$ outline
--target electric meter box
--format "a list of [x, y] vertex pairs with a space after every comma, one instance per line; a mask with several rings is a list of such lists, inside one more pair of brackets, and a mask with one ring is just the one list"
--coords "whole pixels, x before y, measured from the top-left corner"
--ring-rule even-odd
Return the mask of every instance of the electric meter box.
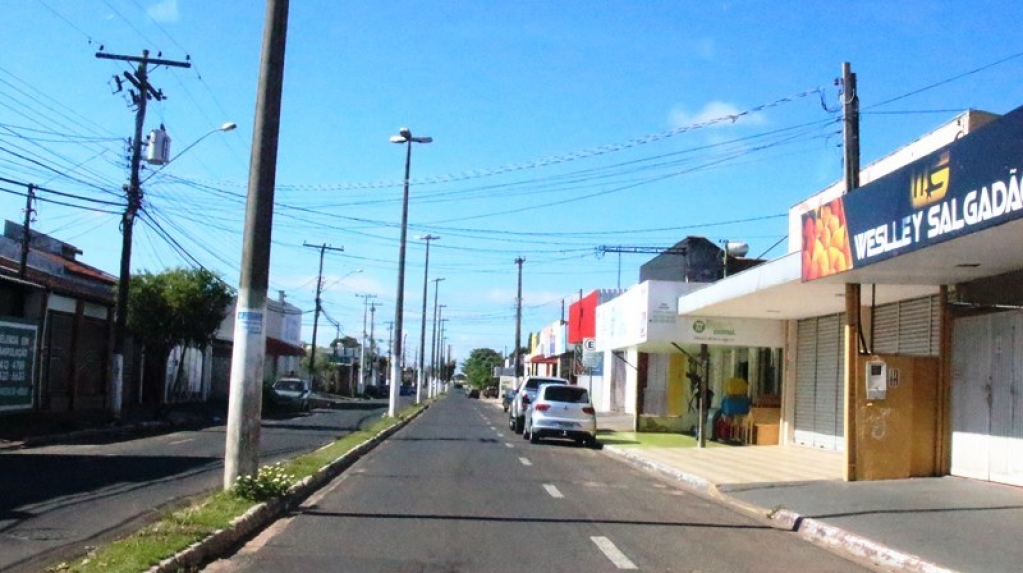
[[146, 159], [147, 163], [154, 165], [166, 165], [170, 160], [170, 151], [171, 139], [167, 134], [165, 130], [161, 127], [160, 129], [155, 129], [150, 132], [148, 140], [148, 146]]
[[866, 396], [868, 400], [884, 400], [886, 397], [887, 387], [888, 371], [887, 364], [882, 360], [871, 360], [866, 363]]

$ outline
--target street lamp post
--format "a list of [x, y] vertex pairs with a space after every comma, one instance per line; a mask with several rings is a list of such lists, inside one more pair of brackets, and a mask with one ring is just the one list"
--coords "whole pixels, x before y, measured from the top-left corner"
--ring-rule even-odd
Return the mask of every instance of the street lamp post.
[[413, 137], [409, 129], [404, 127], [399, 130], [399, 134], [390, 138], [391, 143], [406, 144], [405, 174], [404, 181], [400, 239], [395, 317], [395, 332], [392, 355], [391, 374], [392, 383], [390, 387], [388, 415], [392, 417], [396, 417], [398, 390], [397, 386], [401, 383], [403, 309], [405, 261], [407, 234], [408, 202], [409, 194], [411, 151], [413, 143], [427, 144], [433, 141], [431, 137]]
[[[424, 270], [423, 297], [422, 304], [420, 345], [419, 350], [418, 373], [416, 391], [416, 403], [421, 403], [421, 395], [425, 371], [425, 344], [426, 322], [426, 311], [428, 291], [428, 279], [430, 242], [441, 237], [428, 234], [417, 238], [426, 242], [426, 252]], [[433, 396], [428, 393], [428, 398]]]

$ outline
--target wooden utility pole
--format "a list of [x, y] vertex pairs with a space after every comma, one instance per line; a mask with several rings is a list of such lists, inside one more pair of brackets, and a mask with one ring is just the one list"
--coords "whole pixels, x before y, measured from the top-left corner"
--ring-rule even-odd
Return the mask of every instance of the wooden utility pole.
[[311, 378], [311, 386], [315, 384], [316, 376], [316, 368], [315, 363], [318, 325], [318, 319], [321, 312], [322, 306], [321, 296], [323, 283], [323, 271], [324, 253], [328, 250], [340, 252], [344, 251], [344, 247], [331, 247], [326, 244], [318, 245], [312, 245], [304, 242], [302, 246], [316, 248], [320, 250], [315, 300], [314, 322], [312, 336], [312, 341], [309, 365], [309, 370]]
[[[845, 387], [844, 414], [844, 426], [847, 462], [844, 474], [845, 481], [855, 481], [857, 472], [857, 426], [856, 422], [857, 402], [857, 389], [859, 357], [858, 334], [860, 330], [860, 284], [847, 284], [845, 290], [846, 322], [844, 330], [844, 383]], [[844, 62], [842, 68], [844, 131], [844, 168], [845, 194], [859, 188], [860, 163], [859, 150], [859, 103], [856, 82], [856, 75], [852, 73], [850, 63]]]
[[27, 276], [28, 257], [31, 237], [30, 226], [34, 212], [32, 205], [35, 198], [34, 192], [35, 186], [30, 183], [27, 187], [27, 194], [23, 227], [23, 236], [21, 248], [21, 258], [19, 268], [19, 277], [23, 279]]
[[230, 490], [239, 476], [256, 476], [258, 471], [263, 373], [264, 375], [266, 309], [275, 185], [289, 0], [267, 0], [253, 133], [239, 288], [236, 310], [230, 383], [223, 487]]
[[[110, 54], [99, 52], [94, 55], [98, 58], [138, 63], [134, 74], [125, 71], [123, 76], [135, 87], [129, 91], [136, 109], [135, 125], [130, 163], [130, 181], [125, 189], [127, 196], [127, 206], [121, 222], [122, 246], [115, 312], [115, 328], [110, 390], [111, 396], [110, 408], [113, 416], [119, 418], [122, 410], [123, 372], [126, 332], [126, 322], [134, 219], [141, 208], [142, 196], [140, 181], [141, 155], [143, 131], [148, 99], [165, 100], [161, 90], [154, 89], [148, 79], [148, 64], [172, 67], [189, 68], [191, 63], [149, 57], [149, 50], [143, 50], [142, 57]], [[119, 76], [114, 76], [119, 87], [122, 83]]]

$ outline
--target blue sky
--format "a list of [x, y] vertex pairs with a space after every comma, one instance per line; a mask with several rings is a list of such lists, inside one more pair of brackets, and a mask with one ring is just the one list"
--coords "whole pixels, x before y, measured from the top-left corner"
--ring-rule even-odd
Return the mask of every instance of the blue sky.
[[[403, 125], [435, 142], [413, 148], [409, 236], [440, 235], [431, 247], [430, 278], [444, 277], [439, 293], [449, 341], [460, 362], [477, 346], [511, 351], [515, 328], [516, 257], [523, 257], [523, 331], [535, 331], [556, 320], [581, 291], [632, 285], [648, 255], [621, 255], [595, 256], [597, 246], [667, 247], [688, 235], [749, 242], [751, 256], [777, 257], [784, 253], [788, 207], [841, 178], [840, 92], [833, 82], [850, 61], [860, 87], [862, 164], [867, 164], [970, 108], [1003, 113], [1023, 104], [1023, 43], [1017, 30], [1023, 6], [1009, 1], [863, 1], [852, 3], [744, 1], [444, 1], [345, 2], [305, 0], [291, 2], [269, 287], [303, 309], [312, 311], [319, 252], [303, 243], [345, 248], [324, 258], [324, 307], [346, 335], [361, 336], [364, 294], [377, 295], [376, 336], [387, 343], [388, 322], [394, 319], [404, 149], [387, 141]], [[151, 104], [144, 131], [163, 124], [173, 139], [172, 155], [204, 138], [145, 184], [145, 219], [136, 228], [132, 269], [153, 271], [200, 263], [236, 286], [265, 4], [257, 1], [141, 0], [4, 0], [0, 34], [0, 176], [93, 200], [40, 196], [77, 206], [39, 202], [33, 227], [82, 248], [81, 260], [116, 274], [120, 253], [119, 216], [97, 200], [117, 202], [126, 179], [125, 140], [133, 131], [134, 111], [110, 88], [125, 64], [96, 58], [96, 51], [139, 56], [144, 48], [167, 59], [192, 61], [192, 69], [156, 68], [149, 78], [168, 98]], [[424, 251], [423, 242], [411, 240], [406, 254], [405, 354], [418, 351]], [[25, 188], [0, 183], [3, 218], [21, 221]], [[318, 341], [325, 345], [336, 329], [321, 319]], [[204, 135], [228, 120], [240, 126], [234, 132]], [[312, 312], [306, 313], [303, 338], [312, 337]]]

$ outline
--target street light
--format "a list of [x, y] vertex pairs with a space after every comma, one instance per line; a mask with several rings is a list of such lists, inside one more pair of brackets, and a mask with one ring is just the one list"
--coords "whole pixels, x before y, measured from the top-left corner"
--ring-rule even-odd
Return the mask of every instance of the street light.
[[410, 167], [412, 143], [428, 144], [434, 140], [430, 137], [413, 137], [409, 129], [404, 127], [399, 130], [399, 135], [390, 137], [391, 143], [406, 144], [405, 174], [403, 189], [403, 196], [398, 271], [396, 304], [394, 325], [395, 329], [392, 357], [388, 416], [396, 417], [398, 391], [397, 387], [401, 382], [403, 307], [405, 262], [406, 247]]
[[[425, 258], [422, 309], [421, 320], [421, 330], [419, 354], [417, 383], [416, 388], [416, 403], [421, 403], [421, 394], [423, 383], [423, 376], [425, 373], [425, 345], [426, 323], [426, 310], [428, 291], [428, 278], [430, 242], [441, 237], [428, 234], [428, 235], [417, 237], [418, 240], [422, 240], [426, 242], [426, 254]], [[429, 393], [427, 397], [433, 397]]]

